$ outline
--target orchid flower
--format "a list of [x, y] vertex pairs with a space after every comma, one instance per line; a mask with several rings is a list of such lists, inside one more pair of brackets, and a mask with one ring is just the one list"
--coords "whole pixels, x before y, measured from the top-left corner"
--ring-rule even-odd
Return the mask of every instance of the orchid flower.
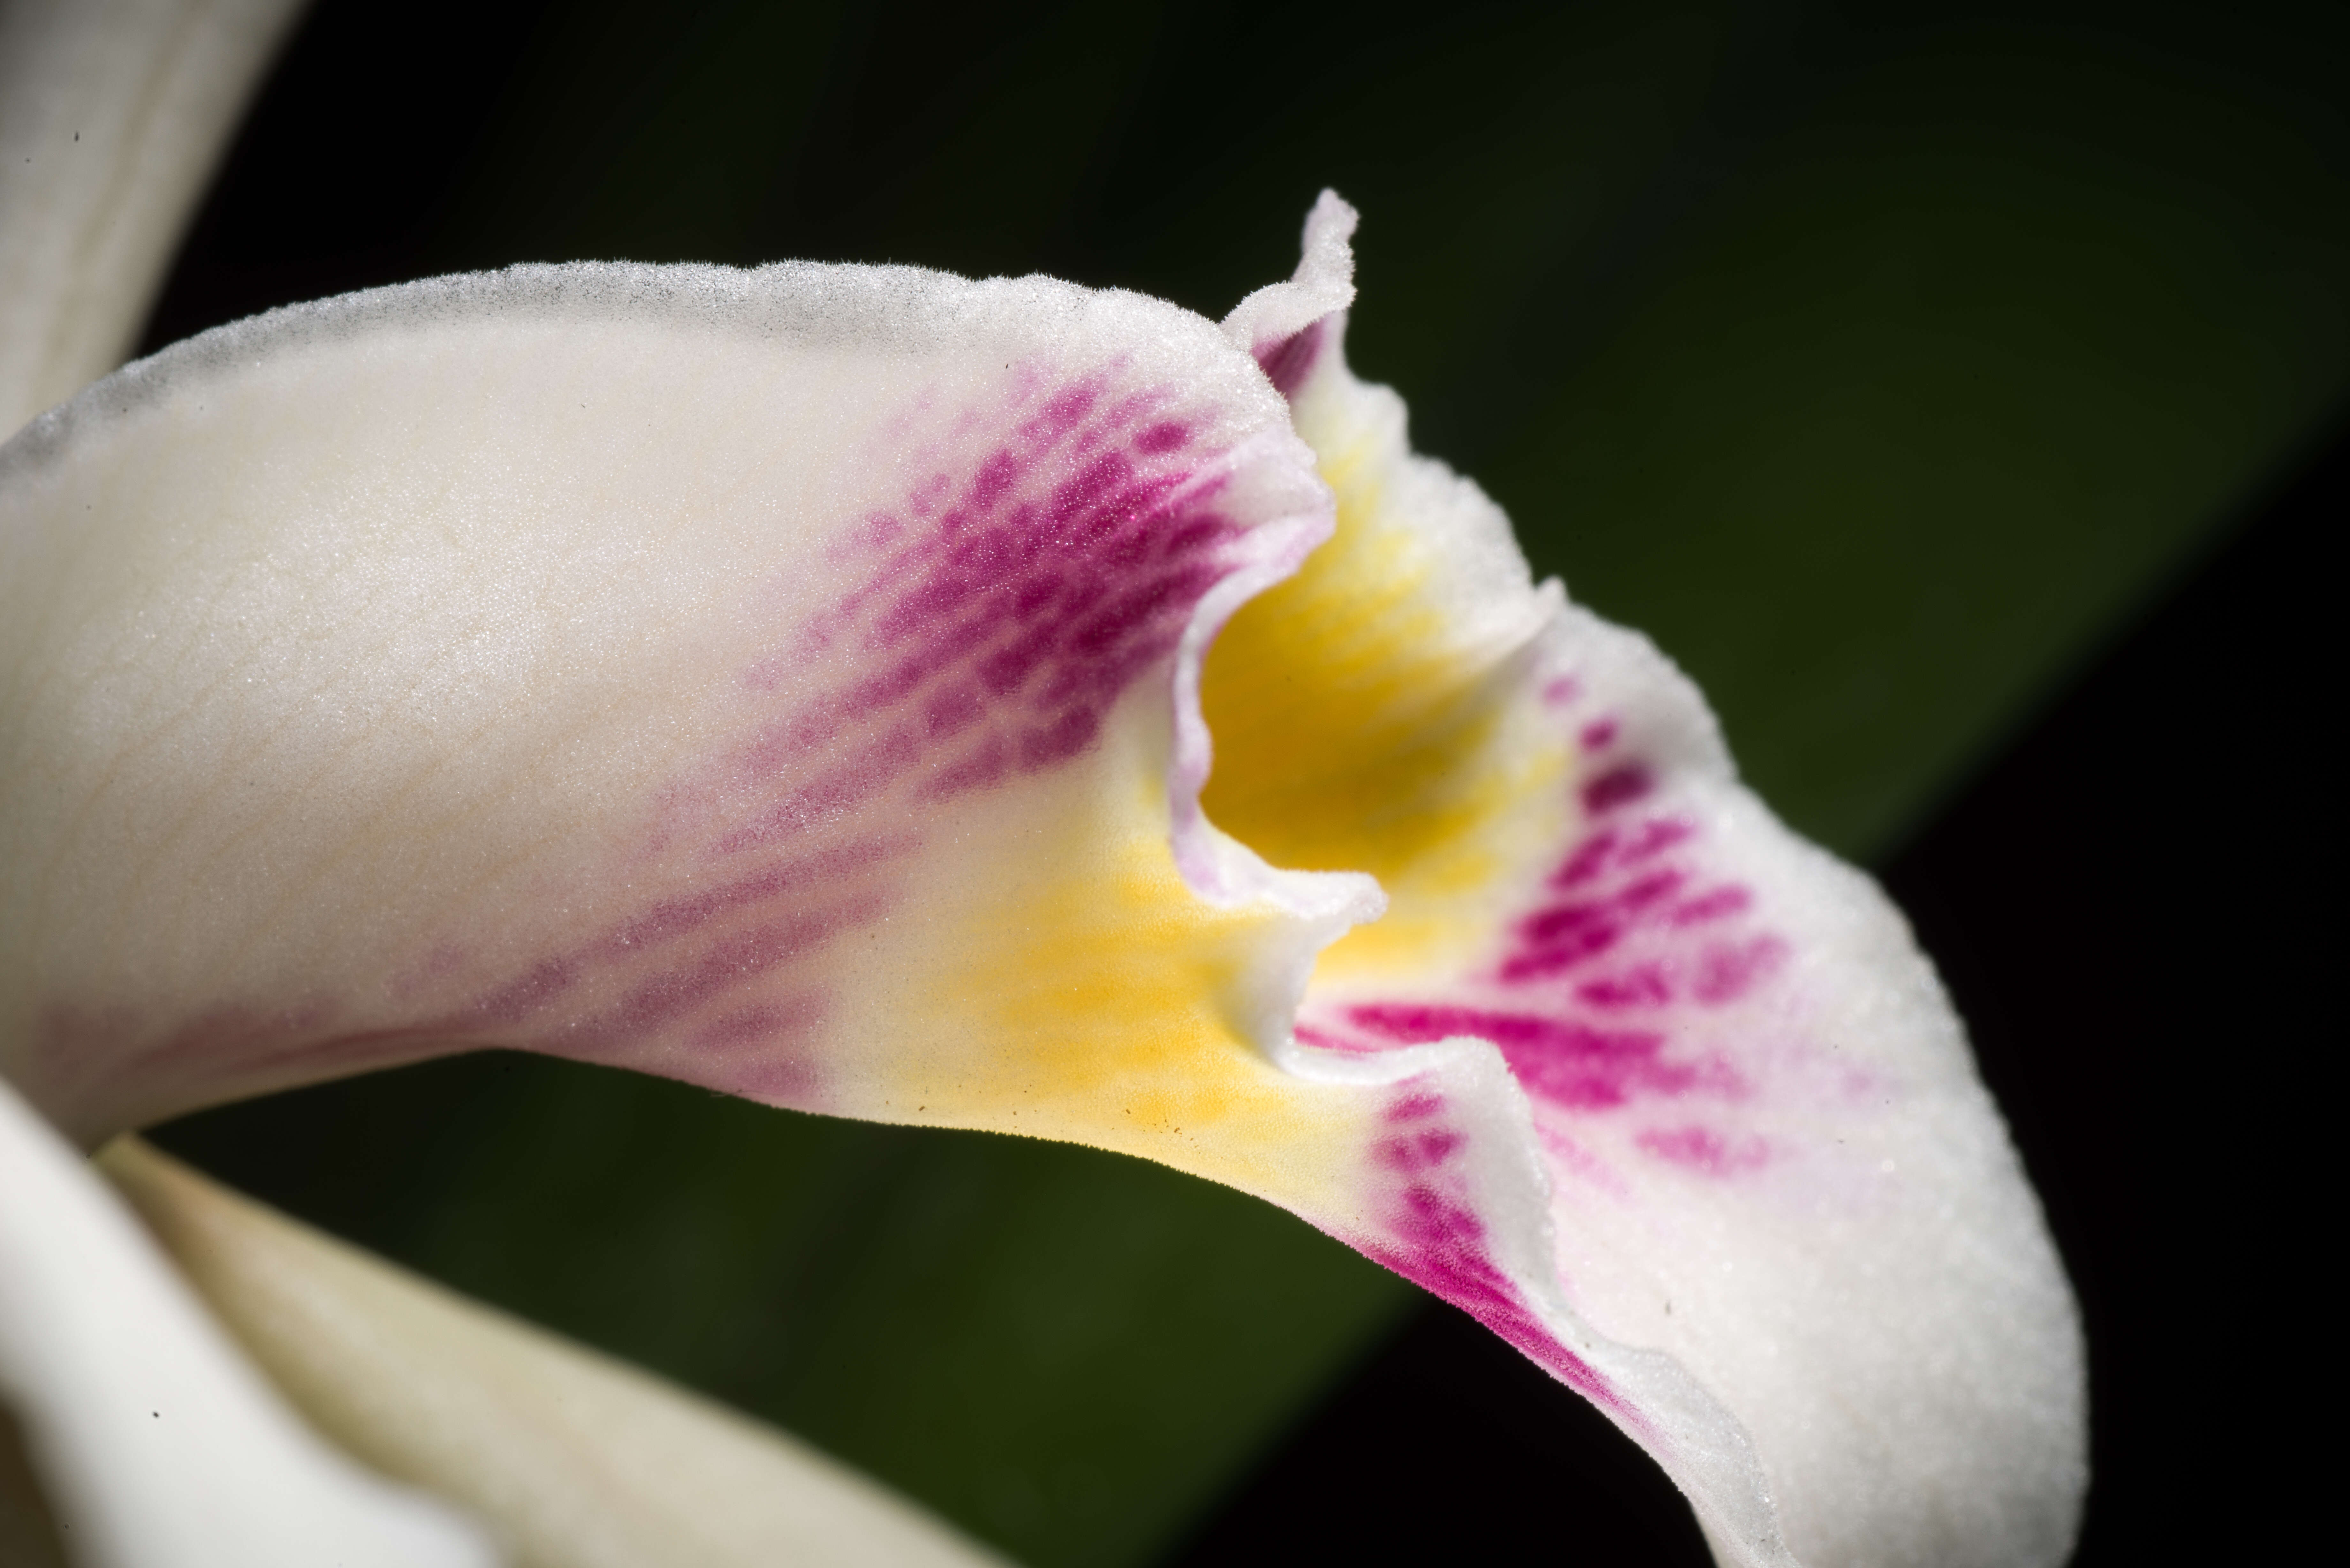
[[[1672, 1475], [1725, 1564], [2057, 1563], [2069, 1551], [2085, 1480], [2082, 1350], [2064, 1274], [1954, 1015], [1898, 914], [1865, 877], [1794, 836], [1739, 784], [1701, 697], [1652, 646], [1534, 581], [1500, 512], [1473, 484], [1409, 449], [1402, 400], [1347, 367], [1353, 211], [1326, 192], [1295, 270], [1215, 324], [1160, 301], [1037, 278], [975, 282], [907, 267], [541, 265], [369, 291], [233, 324], [101, 379], [0, 449], [0, 1379], [68, 1540], [102, 1563], [311, 1562], [484, 1562], [756, 1561], [785, 1548], [870, 1561], [975, 1561], [979, 1550], [780, 1438], [465, 1303], [234, 1198], [133, 1142], [106, 1155], [109, 1189], [69, 1149], [219, 1101], [491, 1044], [629, 1067], [811, 1112], [1064, 1139], [1157, 1160], [1274, 1201], [1472, 1314], [1594, 1403]], [[59, 9], [11, 14], [0, 82], [21, 87], [40, 48], [84, 50], [99, 176], [132, 168], [179, 72], [233, 106], [283, 11], [240, 0], [224, 67], [180, 40], [203, 6], [129, 5], [110, 34]], [[172, 233], [80, 302], [76, 348], [25, 350], [28, 324], [67, 320], [70, 247], [40, 259], [78, 192], [127, 187], [71, 171], [28, 197], [0, 185], [0, 275], [36, 301], [8, 318], [11, 395], [34, 409], [134, 323]], [[56, 118], [0, 131], [0, 151], [55, 143]]]

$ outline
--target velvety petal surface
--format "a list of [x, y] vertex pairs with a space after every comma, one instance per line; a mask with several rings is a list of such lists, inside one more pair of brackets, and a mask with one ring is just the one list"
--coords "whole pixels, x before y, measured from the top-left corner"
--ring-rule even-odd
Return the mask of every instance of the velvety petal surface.
[[[2041, 1217], [1941, 990], [1898, 914], [1867, 879], [1790, 835], [1738, 782], [1699, 693], [1648, 643], [1534, 586], [1499, 512], [1475, 487], [1408, 449], [1401, 401], [1347, 369], [1343, 315], [1322, 316], [1279, 339], [1240, 313], [1231, 326], [1287, 392], [1340, 503], [1335, 540], [1236, 618], [1207, 662], [1204, 707], [1218, 744], [1208, 814], [1280, 866], [1371, 869], [1393, 901], [1388, 915], [1323, 953], [1295, 1028], [1298, 1073], [1382, 1072], [1386, 1133], [1361, 1180], [1380, 1195], [1372, 1222], [1325, 1221], [1366, 1251], [1471, 1312], [1597, 1403], [1677, 1477], [1725, 1561], [1824, 1564], [2058, 1563], [2069, 1552], [2085, 1480], [2083, 1373], [2076, 1315]], [[1310, 223], [1300, 290], [1324, 291], [1325, 254], [1354, 216], [1328, 197]]]
[[329, 1562], [362, 1568], [485, 1568], [496, 1558], [478, 1533], [430, 1501], [383, 1482], [319, 1439], [222, 1333], [130, 1213], [82, 1158], [0, 1081], [0, 1397], [24, 1437], [63, 1544], [80, 1568], [308, 1568]]
[[1651, 648], [1532, 585], [1503, 518], [1472, 485], [1408, 452], [1400, 400], [1345, 371], [1348, 211], [1325, 200], [1297, 279], [1246, 301], [1224, 334], [1172, 306], [1035, 280], [975, 284], [904, 269], [535, 268], [355, 296], [217, 332], [105, 381], [0, 452], [0, 851], [24, 868], [0, 903], [0, 1066], [85, 1137], [214, 1100], [483, 1044], [557, 1052], [813, 1110], [1062, 1137], [1160, 1160], [1269, 1198], [1471, 1310], [1606, 1409], [1680, 1481], [1729, 1562], [2046, 1563], [2065, 1551], [2081, 1487], [2078, 1332], [2034, 1205], [1930, 971], [1867, 882], [1792, 838], [1736, 784], [1702, 702]]
[[416, 286], [292, 311], [213, 334], [120, 374], [30, 427], [0, 457], [0, 772], [9, 783], [0, 839], [19, 874], [0, 897], [0, 1047], [11, 1077], [86, 1138], [198, 1104], [473, 1044], [504, 1043], [663, 1073], [765, 1100], [869, 1115], [1094, 1135], [1108, 1104], [1139, 1147], [1177, 1151], [1207, 1137], [1251, 1168], [1302, 1117], [1354, 1116], [1342, 1096], [1290, 1082], [1252, 1042], [1274, 1035], [1316, 946], [1377, 899], [1363, 878], [1273, 876], [1194, 824], [1186, 848], [1204, 886], [1228, 856], [1245, 871], [1209, 899], [1196, 896], [1170, 852], [1170, 812], [1205, 771], [1205, 732], [1177, 711], [1176, 680], [1232, 605], [1289, 569], [1329, 528], [1329, 499], [1279, 397], [1208, 322], [1155, 302], [1035, 280], [977, 285], [908, 269], [781, 267], [762, 272], [576, 266]]

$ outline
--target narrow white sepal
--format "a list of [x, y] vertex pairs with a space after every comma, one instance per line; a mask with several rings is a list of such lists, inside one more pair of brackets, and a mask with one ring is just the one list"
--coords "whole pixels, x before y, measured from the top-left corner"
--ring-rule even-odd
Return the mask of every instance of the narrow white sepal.
[[0, 1397], [16, 1417], [69, 1552], [86, 1568], [486, 1568], [497, 1559], [474, 1529], [436, 1503], [369, 1475], [310, 1432], [205, 1313], [130, 1214], [78, 1155], [0, 1079]]
[[132, 1138], [111, 1145], [102, 1163], [214, 1309], [309, 1417], [348, 1449], [390, 1473], [464, 1503], [487, 1523], [523, 1568], [632, 1568], [655, 1563], [690, 1568], [983, 1568], [1002, 1563], [915, 1505], [786, 1436], [641, 1372], [461, 1297], [230, 1192]]
[[132, 346], [182, 234], [260, 78], [301, 6], [301, 0], [11, 0], [0, 8], [0, 436], [118, 366]]

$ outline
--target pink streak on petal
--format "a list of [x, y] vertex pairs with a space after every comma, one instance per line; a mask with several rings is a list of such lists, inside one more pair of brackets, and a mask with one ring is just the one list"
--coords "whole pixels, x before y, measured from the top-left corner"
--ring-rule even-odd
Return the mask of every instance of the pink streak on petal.
[[1643, 763], [1632, 763], [1616, 767], [1601, 774], [1584, 788], [1582, 797], [1585, 809], [1594, 816], [1609, 813], [1647, 796], [1654, 787], [1654, 776]]
[[1440, 1096], [1406, 1084], [1383, 1119], [1416, 1126], [1411, 1136], [1382, 1139], [1374, 1152], [1375, 1162], [1398, 1183], [1386, 1208], [1378, 1237], [1350, 1239], [1366, 1255], [1469, 1314], [1565, 1382], [1638, 1430], [1646, 1431], [1649, 1423], [1603, 1376], [1557, 1339], [1520, 1288], [1492, 1258], [1487, 1225], [1477, 1214], [1456, 1158], [1466, 1148], [1465, 1136], [1445, 1124], [1446, 1105]]
[[1710, 1177], [1726, 1177], [1761, 1168], [1770, 1160], [1770, 1150], [1764, 1140], [1750, 1137], [1732, 1142], [1716, 1131], [1701, 1126], [1691, 1125], [1673, 1128], [1643, 1130], [1635, 1140], [1640, 1149], [1666, 1162]]
[[806, 584], [786, 576], [750, 592], [789, 616], [772, 646], [746, 661], [730, 688], [743, 714], [734, 743], [649, 790], [639, 833], [597, 877], [644, 892], [598, 931], [539, 952], [513, 950], [502, 932], [439, 929], [369, 997], [322, 996], [294, 1006], [226, 1002], [187, 1023], [52, 1005], [38, 1050], [58, 1081], [112, 1081], [128, 1064], [147, 1075], [161, 1103], [202, 1098], [184, 1085], [284, 1064], [284, 1083], [491, 1043], [626, 1064], [798, 1105], [821, 1103], [820, 1074], [803, 1037], [832, 1006], [816, 962], [849, 932], [888, 915], [936, 803], [1066, 764], [1095, 746], [1108, 711], [1139, 680], [1161, 678], [1202, 597], [1246, 560], [1244, 530], [1219, 509], [1225, 452], [1201, 437], [1215, 421], [1187, 409], [1180, 388], [1106, 397], [1107, 373], [1060, 385], [1024, 366], [1001, 400], [943, 414], [917, 400], [905, 430], [951, 431], [956, 448], [906, 454], [921, 479], [847, 526], [824, 553], [827, 575], [847, 577], [813, 618], [801, 614]]
[[1257, 362], [1275, 389], [1288, 399], [1301, 388], [1319, 360], [1326, 336], [1325, 320], [1316, 320], [1299, 331], [1256, 352]]

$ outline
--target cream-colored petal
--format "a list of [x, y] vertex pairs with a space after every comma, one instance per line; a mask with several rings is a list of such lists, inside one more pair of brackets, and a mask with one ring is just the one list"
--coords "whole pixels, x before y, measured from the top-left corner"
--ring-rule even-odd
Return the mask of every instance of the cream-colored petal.
[[261, 76], [302, 6], [302, 0], [9, 0], [0, 10], [0, 434], [116, 368], [132, 345], [184, 228]]
[[302, 1411], [347, 1449], [384, 1472], [460, 1504], [487, 1525], [517, 1568], [761, 1568], [784, 1563], [815, 1568], [973, 1568], [1002, 1562], [920, 1509], [785, 1435], [645, 1374], [452, 1293], [223, 1189], [134, 1138], [111, 1144], [99, 1161], [213, 1311]]
[[437, 1505], [361, 1470], [307, 1428], [211, 1319], [130, 1213], [83, 1159], [0, 1081], [0, 1397], [24, 1433], [65, 1543], [79, 1568], [485, 1568], [495, 1557], [476, 1532]]

